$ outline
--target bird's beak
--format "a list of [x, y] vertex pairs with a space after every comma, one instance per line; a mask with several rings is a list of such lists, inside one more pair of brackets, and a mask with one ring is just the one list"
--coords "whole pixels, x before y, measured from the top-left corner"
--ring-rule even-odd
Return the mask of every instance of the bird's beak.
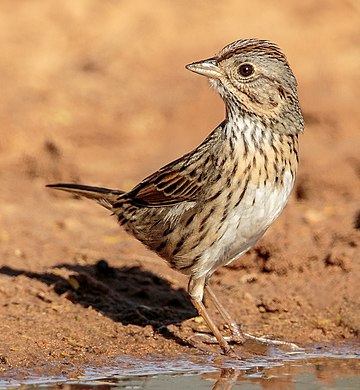
[[186, 69], [198, 74], [203, 75], [210, 78], [215, 78], [217, 79], [224, 75], [223, 74], [220, 68], [217, 66], [215, 57], [212, 58], [196, 62], [186, 65]]

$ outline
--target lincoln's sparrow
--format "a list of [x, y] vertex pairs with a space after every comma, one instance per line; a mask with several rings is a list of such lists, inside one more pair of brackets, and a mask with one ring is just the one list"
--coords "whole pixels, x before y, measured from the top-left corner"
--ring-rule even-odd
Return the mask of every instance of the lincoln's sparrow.
[[221, 314], [228, 324], [236, 340], [241, 341], [250, 336], [242, 332], [219, 302], [207, 284], [214, 271], [238, 258], [257, 242], [282, 211], [293, 187], [298, 164], [298, 134], [303, 131], [304, 123], [297, 95], [297, 83], [285, 56], [275, 44], [264, 40], [248, 39], [234, 42], [225, 47], [214, 57], [187, 65], [187, 69], [209, 78], [211, 86], [221, 95], [226, 107], [226, 118], [198, 147], [149, 176], [129, 192], [72, 184], [54, 184], [49, 187], [67, 191], [93, 199], [116, 215], [119, 222], [126, 230], [168, 262], [170, 266], [190, 276], [188, 291], [193, 303], [206, 322], [218, 341], [224, 353], [228, 353], [232, 350], [212, 320], [202, 302], [205, 287]]

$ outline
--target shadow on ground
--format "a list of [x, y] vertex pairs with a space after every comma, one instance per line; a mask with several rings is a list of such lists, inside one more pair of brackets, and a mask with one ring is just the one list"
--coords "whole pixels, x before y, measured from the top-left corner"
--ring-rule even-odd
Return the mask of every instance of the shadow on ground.
[[[100, 260], [94, 265], [82, 265], [60, 264], [56, 265], [53, 272], [38, 273], [21, 270], [5, 266], [0, 268], [0, 273], [12, 277], [22, 275], [39, 281], [53, 287], [55, 292], [60, 295], [64, 295], [72, 302], [87, 307], [91, 306], [99, 312], [115, 321], [125, 325], [132, 324], [142, 326], [151, 325], [155, 331], [167, 334], [166, 325], [181, 322], [198, 314], [192, 305], [185, 290], [172, 288], [169, 282], [150, 272], [142, 270], [137, 267], [130, 267], [114, 268], [109, 266], [106, 260]], [[66, 279], [54, 270], [62, 268], [69, 269], [73, 273]]]

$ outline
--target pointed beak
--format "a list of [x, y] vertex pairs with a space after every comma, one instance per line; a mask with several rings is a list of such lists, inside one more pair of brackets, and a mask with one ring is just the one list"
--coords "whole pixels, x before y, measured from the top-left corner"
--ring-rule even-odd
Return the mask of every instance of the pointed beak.
[[215, 57], [212, 58], [196, 62], [186, 65], [186, 69], [187, 69], [193, 72], [210, 78], [217, 78], [217, 79], [223, 76], [221, 69], [217, 66]]

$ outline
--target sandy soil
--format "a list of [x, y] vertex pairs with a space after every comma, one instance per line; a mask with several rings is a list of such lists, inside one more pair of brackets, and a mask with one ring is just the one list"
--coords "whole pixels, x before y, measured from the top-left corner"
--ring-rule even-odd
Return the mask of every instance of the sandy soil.
[[139, 1], [133, 2], [84, 0], [42, 1], [4, 1], [0, 4], [0, 133], [0, 201], [0, 373], [29, 369], [68, 373], [87, 365], [105, 364], [109, 359], [124, 354], [194, 355], [201, 352], [182, 341], [198, 330], [206, 330], [187, 297], [185, 277], [169, 269], [165, 263], [120, 230], [105, 210], [86, 200], [77, 199], [44, 189], [46, 183], [64, 180], [124, 189], [129, 189], [147, 174], [197, 145], [223, 118], [223, 103], [209, 88], [205, 80], [183, 69], [185, 64], [211, 55], [231, 41], [245, 37], [267, 38], [277, 42], [286, 53], [298, 79], [300, 99], [306, 120], [306, 132], [301, 138], [301, 165], [296, 187], [287, 208], [256, 248], [228, 267], [219, 270], [211, 280], [219, 297], [248, 332], [272, 335], [304, 345], [315, 342], [350, 340], [360, 341], [359, 260], [360, 230], [360, 138], [359, 134], [360, 54], [360, 9], [357, 1], [249, 2], [236, 1], [196, 2]]

